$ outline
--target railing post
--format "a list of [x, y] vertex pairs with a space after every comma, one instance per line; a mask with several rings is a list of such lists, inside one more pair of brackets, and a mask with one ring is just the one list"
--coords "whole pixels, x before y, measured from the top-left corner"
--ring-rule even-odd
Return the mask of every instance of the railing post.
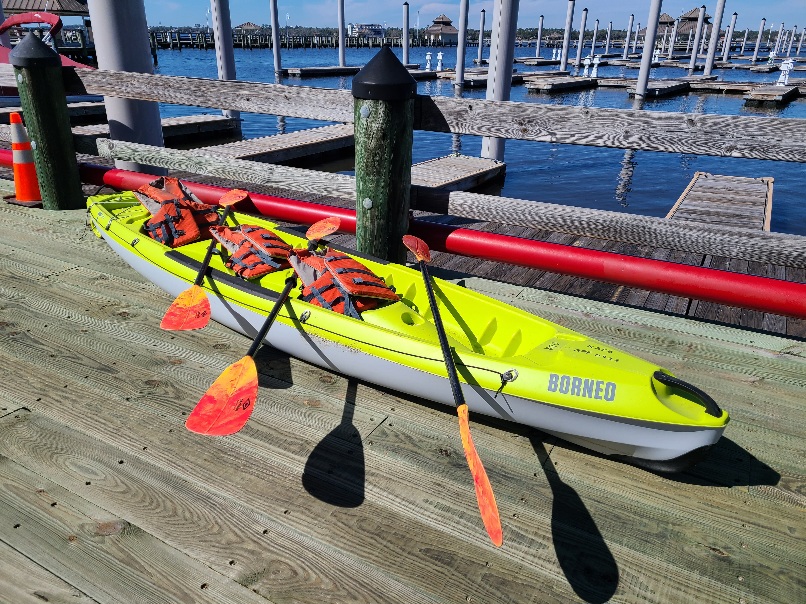
[[84, 200], [75, 153], [62, 76], [62, 67], [58, 54], [34, 35], [29, 33], [11, 52], [9, 59], [14, 68], [23, 113], [34, 153], [34, 159], [44, 208], [53, 210], [62, 209], [78, 209], [84, 206]]
[[356, 196], [356, 246], [359, 251], [395, 262], [404, 262], [406, 257], [402, 236], [408, 231], [413, 135], [414, 104], [417, 88], [416, 82], [388, 46], [384, 46], [353, 78], [355, 158]]

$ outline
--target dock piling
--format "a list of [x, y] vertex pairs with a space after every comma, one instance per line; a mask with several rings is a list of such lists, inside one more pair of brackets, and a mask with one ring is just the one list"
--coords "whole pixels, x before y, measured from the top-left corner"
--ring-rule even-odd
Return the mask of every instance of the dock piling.
[[626, 60], [629, 52], [630, 40], [632, 36], [632, 31], [634, 20], [634, 14], [631, 14], [629, 18], [628, 28], [627, 29], [622, 58]]
[[762, 18], [759, 28], [758, 34], [755, 45], [754, 53], [751, 61], [754, 65], [757, 61], [758, 55], [766, 22], [766, 18]]
[[559, 71], [565, 71], [567, 68], [568, 57], [570, 44], [570, 38], [575, 4], [575, 0], [568, 0], [567, 12], [564, 33], [562, 51], [560, 58]]
[[417, 83], [387, 45], [385, 46], [353, 77], [355, 158], [356, 200], [356, 245], [358, 250], [393, 262], [405, 262], [406, 254], [401, 237], [408, 231], [413, 137], [414, 104], [417, 88]]
[[58, 54], [30, 32], [11, 52], [9, 60], [13, 66], [26, 125], [32, 145], [43, 205], [46, 210], [78, 209], [85, 205], [73, 142], [65, 92], [61, 73], [62, 67]]

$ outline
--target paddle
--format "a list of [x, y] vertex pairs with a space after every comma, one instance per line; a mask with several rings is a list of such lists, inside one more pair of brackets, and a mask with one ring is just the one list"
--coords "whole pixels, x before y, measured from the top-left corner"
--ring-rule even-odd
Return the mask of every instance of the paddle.
[[[209, 323], [211, 312], [210, 304], [204, 290], [200, 287], [209, 266], [216, 244], [216, 239], [212, 238], [193, 285], [179, 294], [166, 311], [160, 324], [161, 328], [165, 330], [191, 330], [203, 328]], [[249, 197], [248, 192], [237, 189], [233, 189], [224, 194], [217, 203], [225, 208], [219, 224], [225, 224], [233, 205]]]
[[[253, 410], [258, 391], [258, 380], [254, 357], [291, 290], [296, 285], [296, 274], [287, 278], [283, 289], [253, 341], [246, 355], [226, 368], [213, 383], [197, 404], [188, 417], [185, 424], [188, 430], [202, 434], [218, 436], [229, 435], [237, 432], [246, 424]], [[329, 218], [317, 222], [308, 229], [306, 236], [309, 240], [309, 249], [315, 248], [321, 238], [338, 230], [340, 222], [338, 218]]]
[[473, 480], [479, 508], [484, 525], [493, 543], [500, 547], [503, 542], [503, 536], [499, 513], [492, 488], [485, 470], [474, 444], [470, 433], [468, 408], [459, 383], [454, 361], [437, 305], [426, 264], [431, 260], [430, 251], [426, 243], [415, 236], [405, 235], [402, 242], [414, 255], [418, 262], [423, 278], [434, 322], [438, 335], [459, 420], [460, 434], [466, 458]]

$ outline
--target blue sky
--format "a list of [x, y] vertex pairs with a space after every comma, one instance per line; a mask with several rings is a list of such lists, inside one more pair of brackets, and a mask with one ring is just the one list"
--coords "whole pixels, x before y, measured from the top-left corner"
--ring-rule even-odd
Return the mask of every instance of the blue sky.
[[[781, 0], [766, 2], [755, 0], [726, 0], [724, 20], [729, 20], [733, 12], [738, 12], [737, 30], [756, 29], [762, 17], [777, 30], [783, 20], [786, 30], [797, 24], [799, 32], [806, 24], [806, 0]], [[588, 29], [592, 28], [593, 20], [599, 19], [602, 28], [612, 19], [615, 27], [626, 29], [629, 13], [634, 13], [637, 21], [645, 24], [650, 6], [649, 0], [577, 0], [574, 21], [578, 27], [582, 8], [589, 8]], [[149, 25], [183, 25], [206, 24], [209, 0], [144, 0]], [[290, 25], [334, 27], [337, 21], [337, 0], [277, 0], [281, 24], [285, 24], [287, 14]], [[347, 22], [376, 23], [398, 27], [402, 26], [403, 0], [345, 0], [345, 18]], [[545, 15], [545, 27], [564, 27], [568, 0], [520, 0], [518, 26], [536, 28], [540, 14]], [[457, 21], [459, 16], [459, 0], [448, 2], [421, 2], [409, 0], [410, 26], [416, 27], [419, 10], [420, 27], [426, 27], [440, 12]], [[261, 24], [269, 22], [269, 0], [229, 0], [233, 26], [249, 21]], [[717, 0], [664, 0], [662, 10], [675, 17], [705, 3], [708, 14], [712, 14]], [[469, 27], [478, 29], [481, 8], [487, 11], [486, 28], [491, 27], [493, 0], [471, 1], [469, 5]]]

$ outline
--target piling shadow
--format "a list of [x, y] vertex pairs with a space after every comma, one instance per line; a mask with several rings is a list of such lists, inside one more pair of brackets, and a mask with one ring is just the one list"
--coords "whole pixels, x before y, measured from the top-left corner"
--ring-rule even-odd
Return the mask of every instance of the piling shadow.
[[553, 468], [544, 445], [537, 435], [530, 436], [530, 441], [538, 457], [543, 461], [542, 466], [553, 495], [551, 525], [552, 539], [559, 564], [570, 586], [581, 600], [590, 604], [603, 604], [612, 598], [619, 584], [619, 567], [596, 524], [579, 495], [571, 486], [563, 482], [559, 475]]
[[363, 446], [358, 430], [353, 424], [357, 384], [355, 380], [349, 379], [341, 424], [329, 432], [316, 446], [307, 459], [302, 479], [303, 487], [314, 497], [324, 502], [339, 507], [350, 508], [359, 507], [365, 500], [365, 464]]

